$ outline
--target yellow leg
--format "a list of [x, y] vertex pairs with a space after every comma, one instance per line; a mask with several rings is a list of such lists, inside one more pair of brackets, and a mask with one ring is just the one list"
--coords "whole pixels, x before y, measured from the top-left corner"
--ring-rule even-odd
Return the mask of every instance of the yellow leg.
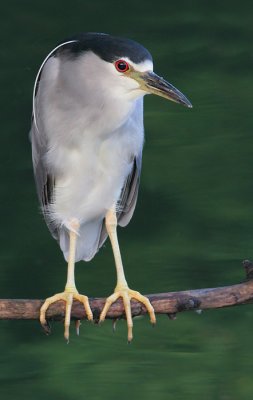
[[[46, 312], [49, 306], [53, 303], [59, 300], [64, 300], [66, 303], [64, 328], [65, 326], [64, 336], [67, 341], [69, 340], [69, 329], [71, 317], [71, 311], [73, 300], [75, 299], [81, 302], [84, 306], [88, 319], [92, 321], [93, 317], [92, 312], [89, 305], [88, 296], [80, 295], [77, 290], [75, 284], [74, 267], [75, 269], [75, 257], [77, 233], [79, 226], [77, 220], [73, 220], [71, 226], [74, 230], [69, 232], [70, 238], [69, 257], [68, 264], [67, 281], [64, 292], [55, 295], [46, 299], [40, 310], [40, 321], [42, 326], [47, 326], [46, 317]], [[78, 335], [79, 333], [80, 321], [76, 321], [76, 329]]]
[[105, 305], [100, 316], [100, 322], [104, 321], [107, 313], [111, 305], [120, 297], [122, 297], [124, 305], [126, 315], [128, 330], [128, 340], [129, 342], [133, 339], [132, 329], [133, 331], [133, 326], [130, 301], [132, 297], [133, 298], [144, 304], [148, 311], [150, 316], [151, 323], [155, 324], [156, 320], [154, 310], [148, 298], [142, 295], [138, 292], [130, 289], [128, 286], [125, 276], [118, 242], [117, 233], [117, 219], [115, 209], [114, 207], [113, 209], [108, 211], [106, 215], [106, 226], [107, 230], [111, 243], [115, 261], [117, 277], [117, 283], [114, 292], [111, 296], [107, 298]]

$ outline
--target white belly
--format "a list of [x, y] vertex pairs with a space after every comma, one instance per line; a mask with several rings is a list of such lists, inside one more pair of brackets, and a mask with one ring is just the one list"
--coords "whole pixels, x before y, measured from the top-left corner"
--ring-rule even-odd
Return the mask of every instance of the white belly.
[[127, 125], [106, 138], [100, 136], [94, 137], [89, 133], [83, 134], [77, 146], [68, 147], [62, 146], [50, 153], [50, 159], [51, 168], [55, 169], [55, 192], [54, 201], [50, 210], [53, 219], [59, 223], [68, 227], [69, 221], [73, 218], [77, 218], [81, 224], [86, 223], [94, 219], [103, 218], [109, 208], [116, 204], [120, 196], [121, 190], [127, 177], [131, 170], [133, 158], [141, 151], [143, 142], [143, 132], [133, 130], [129, 131], [129, 124], [125, 124]]

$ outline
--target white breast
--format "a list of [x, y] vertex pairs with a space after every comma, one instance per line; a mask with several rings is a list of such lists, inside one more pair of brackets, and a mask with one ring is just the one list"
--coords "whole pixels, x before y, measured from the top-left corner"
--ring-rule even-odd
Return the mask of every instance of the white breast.
[[56, 188], [54, 205], [52, 210], [57, 220], [63, 222], [74, 217], [81, 222], [86, 222], [99, 216], [104, 217], [107, 210], [113, 206], [119, 198], [121, 190], [127, 176], [130, 172], [132, 165], [133, 156], [137, 155], [142, 146], [142, 138], [139, 134], [130, 138], [125, 126], [124, 128], [103, 140], [97, 138], [87, 139], [88, 134], [84, 135], [83, 140], [80, 140], [79, 147], [61, 149], [57, 150], [51, 155], [56, 156], [57, 165], [61, 157], [64, 167], [61, 168], [61, 172], [56, 178]]
[[[42, 106], [40, 120], [47, 138], [48, 151], [46, 157], [46, 161], [49, 170], [55, 178], [56, 185], [54, 202], [50, 209], [51, 217], [59, 223], [68, 226], [68, 221], [73, 218], [77, 218], [83, 224], [99, 217], [103, 218], [107, 210], [115, 204], [119, 198], [125, 180], [131, 169], [133, 157], [141, 152], [143, 144], [143, 99], [139, 98], [131, 101], [127, 100], [122, 103], [90, 104], [88, 101], [84, 103], [78, 98], [66, 95], [66, 89], [63, 82], [57, 81], [57, 85], [54, 84], [57, 59], [51, 59], [47, 66], [47, 80], [44, 81], [39, 94]], [[50, 72], [50, 63], [54, 63], [52, 70], [55, 72]], [[53, 77], [50, 81], [50, 73]]]

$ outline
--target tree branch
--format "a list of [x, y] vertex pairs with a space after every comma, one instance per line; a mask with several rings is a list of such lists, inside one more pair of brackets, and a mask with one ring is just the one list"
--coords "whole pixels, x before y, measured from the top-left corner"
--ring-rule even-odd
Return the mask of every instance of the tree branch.
[[[246, 260], [242, 263], [246, 271], [246, 280], [242, 283], [229, 286], [203, 289], [191, 290], [147, 295], [151, 302], [157, 314], [167, 314], [171, 319], [175, 318], [178, 312], [228, 307], [238, 305], [253, 303], [253, 265], [250, 261]], [[40, 308], [44, 300], [4, 299], [0, 299], [0, 319], [9, 319], [13, 320], [22, 319], [38, 319]], [[51, 305], [47, 312], [48, 320], [64, 320], [65, 306], [64, 301], [59, 301]], [[125, 317], [122, 300], [118, 300], [111, 307], [107, 314], [107, 318], [112, 319], [117, 319]], [[105, 298], [89, 298], [90, 305], [93, 312], [95, 321], [97, 321], [105, 302]], [[72, 309], [72, 319], [85, 319], [86, 315], [82, 305], [78, 302], [74, 301]], [[145, 306], [134, 300], [131, 301], [132, 309], [132, 315], [137, 316], [147, 313]]]

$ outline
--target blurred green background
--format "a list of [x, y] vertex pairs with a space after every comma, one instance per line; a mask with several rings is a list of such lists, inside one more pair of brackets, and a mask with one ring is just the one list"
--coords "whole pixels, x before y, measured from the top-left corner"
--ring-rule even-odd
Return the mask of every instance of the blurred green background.
[[[190, 110], [149, 95], [145, 100], [145, 116], [146, 138], [140, 194], [134, 218], [128, 228], [119, 230], [120, 242], [129, 285], [143, 293], [152, 293], [214, 286], [236, 283], [243, 279], [241, 260], [253, 257], [253, 135], [252, 109], [253, 97], [253, 6], [251, 1], [133, 1], [48, 1], [10, 0], [1, 4], [0, 26], [2, 39], [0, 48], [1, 122], [0, 150], [1, 154], [1, 210], [0, 293], [2, 298], [44, 298], [62, 290], [66, 280], [66, 266], [56, 242], [52, 240], [39, 212], [33, 179], [28, 133], [30, 125], [32, 88], [36, 73], [42, 60], [58, 41], [80, 31], [100, 31], [128, 37], [141, 42], [153, 54], [156, 72], [165, 77], [189, 97], [195, 107]], [[117, 331], [113, 335], [110, 320], [100, 327], [84, 322], [78, 339], [72, 326], [71, 344], [65, 345], [62, 324], [55, 323], [51, 337], [44, 336], [37, 322], [0, 321], [0, 394], [2, 399], [75, 400], [82, 398], [97, 399], [193, 400], [251, 400], [253, 395], [252, 363], [252, 340], [253, 318], [252, 305], [238, 308], [208, 311], [199, 316], [195, 313], [183, 313], [175, 322], [159, 315], [156, 329], [152, 329], [147, 318], [136, 320], [134, 328], [134, 342], [127, 346], [125, 321], [119, 321]], [[111, 293], [116, 282], [111, 248], [108, 243], [91, 262], [77, 264], [76, 278], [79, 291], [92, 296], [105, 296]]]

